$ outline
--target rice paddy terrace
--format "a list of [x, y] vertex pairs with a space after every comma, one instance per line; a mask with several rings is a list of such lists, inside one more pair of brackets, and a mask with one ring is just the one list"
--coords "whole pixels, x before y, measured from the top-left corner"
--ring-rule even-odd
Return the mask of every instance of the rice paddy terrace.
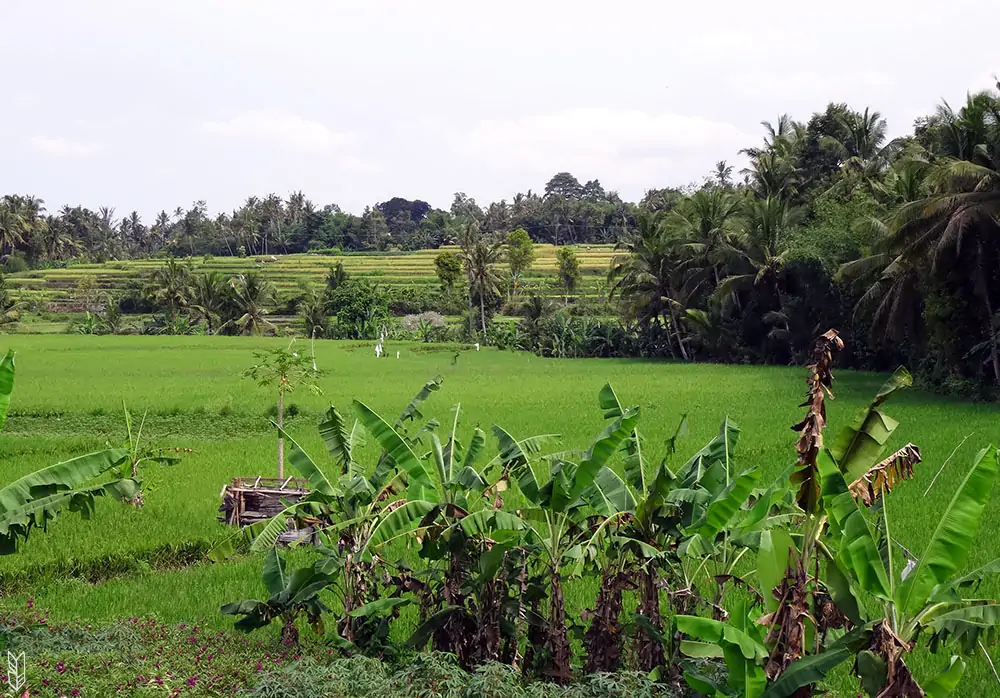
[[[438, 282], [433, 259], [443, 250], [458, 251], [455, 247], [407, 252], [329, 255], [321, 254], [301, 254], [258, 257], [196, 257], [185, 259], [196, 272], [217, 271], [229, 276], [253, 271], [259, 273], [272, 283], [281, 298], [292, 297], [302, 279], [321, 286], [329, 269], [340, 262], [352, 277], [368, 278], [391, 287], [437, 288]], [[149, 258], [98, 264], [71, 264], [63, 268], [21, 272], [7, 276], [8, 287], [34, 308], [51, 312], [71, 312], [79, 310], [83, 290], [113, 292], [122, 290], [129, 281], [143, 277], [165, 263], [165, 258]], [[581, 280], [575, 295], [582, 297], [597, 297], [604, 294], [605, 276], [614, 253], [611, 246], [590, 245], [575, 247], [580, 262]], [[563, 295], [557, 277], [557, 246], [537, 244], [535, 248], [537, 257], [531, 269], [521, 279], [526, 291], [554, 297]]]

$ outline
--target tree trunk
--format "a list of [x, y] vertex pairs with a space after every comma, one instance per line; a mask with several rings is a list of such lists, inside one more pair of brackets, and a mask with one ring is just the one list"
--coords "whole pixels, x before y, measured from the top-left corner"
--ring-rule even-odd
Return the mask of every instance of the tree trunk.
[[281, 635], [282, 641], [285, 646], [293, 647], [298, 645], [299, 633], [295, 623], [294, 615], [290, 614], [286, 616]]
[[989, 334], [990, 348], [990, 357], [994, 373], [995, 382], [1000, 386], [1000, 355], [997, 348], [996, 336], [997, 332], [995, 326], [992, 306], [989, 299], [988, 290], [984, 295], [985, 305], [988, 317], [987, 320], [987, 329]]
[[564, 596], [561, 585], [561, 578], [559, 572], [555, 570], [551, 580], [550, 613], [547, 644], [549, 654], [549, 674], [559, 684], [568, 684], [572, 677], [570, 648], [567, 632]]
[[[279, 432], [278, 445], [278, 475], [279, 479], [284, 479], [284, 441]], [[279, 428], [283, 429], [284, 397], [284, 392], [279, 390], [278, 415], [278, 424]]]
[[676, 316], [675, 310], [671, 307], [670, 311], [671, 325], [672, 325], [682, 358], [686, 361], [690, 360], [689, 356], [686, 350], [685, 344], [680, 332], [680, 326]]
[[667, 345], [671, 358], [674, 359], [676, 358], [676, 352], [675, 352], [673, 339], [671, 337], [669, 329], [667, 326], [667, 322], [665, 318], [659, 320], [661, 328], [662, 327], [667, 341]]
[[620, 623], [623, 599], [624, 575], [616, 571], [604, 570], [601, 579], [601, 586], [594, 609], [590, 613], [592, 617], [591, 625], [585, 633], [584, 642], [586, 657], [585, 672], [588, 674], [617, 671], [620, 667], [622, 629]]
[[665, 657], [662, 643], [655, 633], [662, 633], [662, 624], [660, 608], [659, 590], [656, 585], [655, 571], [648, 567], [640, 573], [639, 614], [646, 619], [650, 628], [640, 624], [638, 631], [638, 655], [639, 667], [644, 671], [649, 672], [665, 664]]
[[484, 294], [480, 294], [481, 317], [483, 337], [484, 341], [486, 340], [487, 331], [486, 330], [485, 305], [484, 298]]

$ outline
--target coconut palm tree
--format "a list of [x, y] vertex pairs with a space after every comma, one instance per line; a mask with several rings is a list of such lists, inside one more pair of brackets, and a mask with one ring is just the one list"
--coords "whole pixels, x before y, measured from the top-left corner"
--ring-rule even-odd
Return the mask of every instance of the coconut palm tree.
[[204, 323], [209, 334], [216, 328], [229, 300], [229, 287], [225, 278], [220, 272], [210, 271], [193, 275], [190, 284], [190, 296], [188, 305], [193, 315]]
[[230, 326], [243, 335], [258, 335], [276, 331], [275, 325], [266, 319], [269, 312], [267, 306], [274, 301], [275, 293], [271, 284], [256, 273], [247, 273], [230, 279], [231, 294], [230, 301], [233, 319], [229, 320], [223, 327]]
[[[891, 219], [872, 218], [855, 222], [855, 226], [866, 227], [875, 242], [869, 254], [841, 266], [837, 273], [839, 279], [860, 285], [864, 289], [855, 307], [855, 315], [868, 314], [871, 319], [873, 335], [885, 343], [898, 343], [906, 337], [918, 338], [922, 333], [923, 327], [922, 315], [923, 291], [920, 281], [920, 266], [917, 259], [905, 254], [894, 246]], [[901, 160], [892, 166], [878, 187], [884, 197], [903, 209], [927, 197], [927, 175], [931, 168], [925, 160]]]
[[749, 201], [746, 208], [745, 227], [733, 248], [738, 260], [732, 267], [733, 273], [721, 281], [715, 291], [717, 297], [724, 301], [731, 300], [740, 292], [749, 289], [768, 289], [773, 293], [779, 309], [782, 305], [779, 277], [788, 259], [790, 252], [787, 233], [801, 220], [804, 214], [803, 209], [791, 206], [784, 198], [767, 197], [763, 199]]
[[23, 244], [28, 224], [23, 213], [11, 196], [5, 196], [0, 202], [0, 253], [4, 252], [8, 254], [14, 251], [17, 246]]
[[675, 354], [674, 341], [682, 358], [686, 360], [690, 358], [685, 339], [682, 334], [679, 319], [686, 305], [683, 291], [684, 261], [677, 238], [667, 233], [650, 216], [641, 216], [637, 230], [617, 244], [616, 249], [619, 253], [612, 260], [608, 275], [610, 300], [619, 297], [626, 320], [635, 320], [643, 327], [661, 329], [667, 338], [669, 351]]
[[959, 293], [978, 306], [983, 325], [982, 336], [989, 339], [976, 346], [987, 350], [995, 381], [1000, 384], [1000, 352], [997, 310], [1000, 305], [1000, 96], [992, 91], [969, 95], [966, 105], [956, 112], [946, 104], [939, 109], [931, 130], [937, 157], [926, 169], [926, 195], [900, 206], [887, 222], [887, 240], [885, 246], [893, 260]]
[[486, 300], [499, 297], [502, 280], [496, 268], [503, 258], [503, 245], [484, 236], [476, 223], [470, 221], [462, 232], [459, 242], [462, 248], [461, 257], [468, 281], [470, 301], [470, 306], [478, 298], [480, 309], [481, 329], [484, 336], [486, 335]]
[[887, 122], [878, 111], [872, 111], [866, 108], [864, 112], [848, 111], [838, 117], [838, 121], [843, 130], [843, 138], [827, 137], [823, 144], [840, 159], [843, 176], [834, 185], [834, 189], [847, 190], [859, 185], [876, 194], [881, 191], [881, 183], [888, 169], [901, 151], [905, 140], [897, 139], [887, 142]]
[[695, 270], [691, 277], [692, 287], [696, 287], [709, 278], [717, 285], [721, 280], [721, 274], [731, 259], [738, 229], [738, 218], [742, 201], [738, 196], [722, 188], [715, 187], [698, 191], [675, 208], [664, 218], [663, 225], [683, 243], [685, 251], [691, 255], [695, 264]]
[[150, 276], [146, 288], [147, 294], [158, 304], [167, 308], [171, 324], [176, 320], [179, 310], [187, 306], [190, 298], [191, 270], [189, 266], [179, 263], [176, 258], [170, 257], [165, 264], [154, 271]]

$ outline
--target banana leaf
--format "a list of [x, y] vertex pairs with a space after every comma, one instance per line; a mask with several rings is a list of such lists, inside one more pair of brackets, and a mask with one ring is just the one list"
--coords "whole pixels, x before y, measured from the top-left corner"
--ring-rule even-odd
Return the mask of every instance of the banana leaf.
[[966, 563], [993, 485], [998, 473], [998, 451], [991, 446], [977, 453], [970, 470], [957, 490], [935, 529], [915, 568], [897, 588], [896, 599], [897, 606], [906, 614], [913, 615], [923, 607], [937, 585], [948, 583]]
[[834, 440], [829, 450], [849, 483], [854, 482], [863, 475], [872, 465], [878, 461], [887, 441], [898, 426], [898, 422], [882, 412], [880, 406], [899, 390], [912, 385], [912, 378], [905, 368], [899, 367], [881, 388], [872, 402], [857, 415], [851, 424], [843, 428]]
[[373, 549], [399, 537], [408, 534], [418, 528], [426, 517], [440, 506], [428, 501], [417, 500], [409, 501], [381, 517], [379, 521], [372, 530], [364, 546], [365, 553], [370, 554]]
[[829, 516], [831, 533], [840, 537], [840, 544], [837, 559], [841, 569], [851, 575], [861, 589], [887, 601], [891, 600], [890, 583], [870, 525], [858, 506], [842, 473], [828, 451], [824, 449], [817, 455], [817, 469], [821, 478], [823, 504]]
[[347, 431], [344, 418], [332, 403], [326, 414], [326, 419], [319, 426], [319, 432], [327, 447], [330, 456], [341, 465], [341, 473], [349, 473], [353, 463], [353, 443]]
[[4, 428], [9, 409], [15, 374], [14, 354], [13, 350], [8, 350], [0, 362], [0, 431]]
[[280, 436], [291, 445], [289, 452], [289, 464], [299, 473], [309, 481], [313, 490], [327, 497], [334, 497], [340, 494], [322, 471], [294, 439], [282, 428], [275, 424]]
[[588, 451], [586, 456], [576, 470], [569, 495], [571, 501], [578, 499], [593, 482], [599, 470], [606, 465], [621, 446], [624, 440], [631, 436], [638, 418], [638, 412], [634, 410], [626, 410], [621, 417], [607, 427], [597, 438]]
[[393, 463], [408, 474], [408, 489], [410, 498], [417, 499], [425, 498], [434, 491], [433, 482], [423, 463], [415, 454], [407, 442], [375, 412], [358, 400], [353, 403], [359, 415], [359, 420], [384, 450]]
[[392, 427], [397, 430], [403, 427], [405, 422], [410, 421], [415, 421], [423, 418], [420, 408], [425, 401], [430, 397], [432, 393], [440, 389], [443, 379], [441, 376], [436, 376], [425, 383], [404, 409]]
[[702, 521], [697, 524], [699, 533], [707, 539], [712, 540], [724, 529], [744, 503], [760, 478], [760, 472], [757, 468], [745, 472], [731, 480], [727, 486], [713, 498], [706, 510]]
[[961, 680], [967, 667], [965, 660], [958, 656], [952, 656], [949, 662], [949, 666], [942, 672], [923, 684], [923, 688], [927, 698], [947, 698], [957, 687]]

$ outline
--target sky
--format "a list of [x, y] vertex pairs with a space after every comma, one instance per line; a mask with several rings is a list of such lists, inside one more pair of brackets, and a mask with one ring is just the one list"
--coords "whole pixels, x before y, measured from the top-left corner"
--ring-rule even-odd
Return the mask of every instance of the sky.
[[739, 149], [762, 141], [761, 121], [786, 113], [802, 121], [832, 101], [877, 109], [888, 119], [891, 136], [904, 134], [943, 99], [960, 104], [968, 91], [992, 87], [1000, 70], [1000, 53], [972, 27], [991, 18], [980, 0], [841, 0], [837, 3], [719, 0], [697, 2], [557, 0], [486, 2], [439, 0], [31, 0], [0, 0], [0, 61], [5, 77], [0, 104], [0, 193], [35, 194], [53, 211], [64, 205], [114, 206], [120, 216], [136, 209], [146, 218], [204, 199], [211, 213], [233, 210], [249, 196], [302, 190], [316, 205], [335, 203], [352, 212], [398, 195], [447, 208], [459, 190], [483, 204], [529, 190], [541, 191], [552, 174], [565, 170], [636, 201], [646, 189], [700, 182], [722, 159], [740, 167]]

